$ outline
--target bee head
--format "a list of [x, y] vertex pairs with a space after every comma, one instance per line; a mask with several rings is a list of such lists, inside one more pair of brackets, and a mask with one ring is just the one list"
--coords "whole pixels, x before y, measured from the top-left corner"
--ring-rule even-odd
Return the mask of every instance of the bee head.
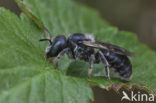
[[49, 41], [50, 45], [46, 48], [46, 56], [47, 58], [56, 57], [61, 51], [67, 47], [67, 42], [66, 37], [62, 35], [59, 35], [55, 37], [53, 41], [50, 39], [40, 39], [40, 41]]

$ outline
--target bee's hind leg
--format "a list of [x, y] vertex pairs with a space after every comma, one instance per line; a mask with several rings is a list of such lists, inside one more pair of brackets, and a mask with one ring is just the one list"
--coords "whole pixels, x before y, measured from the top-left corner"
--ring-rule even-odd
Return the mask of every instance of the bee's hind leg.
[[110, 73], [109, 64], [102, 51], [99, 51], [98, 53], [101, 60], [105, 67], [105, 72], [109, 82], [112, 84], [112, 82], [110, 78]]
[[94, 60], [95, 60], [94, 54], [92, 54], [89, 59], [89, 66], [88, 75], [88, 79], [90, 79], [93, 69]]

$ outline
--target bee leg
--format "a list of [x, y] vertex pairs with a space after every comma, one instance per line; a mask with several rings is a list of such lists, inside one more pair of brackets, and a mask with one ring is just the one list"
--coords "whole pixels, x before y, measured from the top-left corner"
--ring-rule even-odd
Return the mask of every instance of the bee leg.
[[74, 59], [74, 57], [72, 52], [69, 48], [69, 52], [68, 50], [67, 54], [70, 59]]
[[107, 69], [105, 69], [106, 75], [107, 77], [109, 82], [112, 84], [112, 82], [110, 78], [110, 73], [109, 69], [110, 71], [109, 66], [104, 67]]
[[110, 77], [109, 64], [103, 53], [104, 52], [99, 51], [98, 54], [99, 52], [99, 56], [102, 62], [105, 66], [105, 72], [109, 82], [112, 84], [112, 82], [110, 78]]
[[89, 67], [90, 67], [88, 71], [88, 79], [90, 79], [93, 69], [94, 60], [95, 60], [94, 54], [92, 54], [89, 59]]
[[78, 57], [79, 54], [77, 50], [78, 49], [78, 45], [72, 41], [71, 42], [72, 46], [76, 47], [74, 49], [75, 54], [74, 57], [74, 58]]
[[53, 63], [53, 65], [57, 65], [56, 64], [61, 57], [70, 50], [68, 49], [70, 48], [66, 48], [62, 50], [54, 60]]

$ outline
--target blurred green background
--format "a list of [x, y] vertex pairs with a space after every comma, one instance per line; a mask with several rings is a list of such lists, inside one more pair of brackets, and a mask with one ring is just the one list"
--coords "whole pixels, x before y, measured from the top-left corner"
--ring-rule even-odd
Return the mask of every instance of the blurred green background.
[[77, 1], [85, 4], [92, 7], [97, 9], [100, 13], [103, 18], [113, 25], [118, 27], [121, 30], [125, 30], [136, 33], [138, 36], [141, 42], [143, 42], [151, 47], [151, 48], [156, 50], [156, 11], [156, 0], [77, 0]]

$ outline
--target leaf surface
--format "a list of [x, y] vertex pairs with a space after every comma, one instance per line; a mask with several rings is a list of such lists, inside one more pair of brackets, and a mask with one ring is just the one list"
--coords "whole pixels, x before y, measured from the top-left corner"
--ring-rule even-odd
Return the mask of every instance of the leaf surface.
[[[26, 4], [27, 9], [31, 11], [31, 13], [41, 20], [45, 26], [49, 29], [53, 36], [54, 37], [59, 34], [69, 35], [71, 33], [79, 32], [83, 33], [87, 33], [94, 34], [96, 40], [102, 41], [114, 44], [122, 47], [125, 48], [130, 51], [134, 52], [137, 56], [134, 58], [130, 58], [132, 62], [133, 68], [133, 73], [131, 81], [126, 83], [126, 84], [130, 85], [135, 83], [139, 85], [143, 85], [146, 86], [154, 91], [156, 91], [156, 71], [155, 69], [156, 65], [155, 60], [156, 62], [156, 54], [146, 46], [140, 43], [139, 42], [135, 34], [128, 32], [123, 31], [119, 31], [117, 28], [113, 27], [99, 17], [98, 13], [94, 10], [90, 8], [77, 4], [70, 0], [44, 0], [46, 1], [40, 0], [24, 0], [25, 6]], [[66, 74], [78, 77], [82, 77], [87, 76], [88, 67], [88, 63], [80, 62], [72, 62], [72, 63], [68, 60], [65, 61], [69, 64], [68, 70], [67, 68], [67, 63], [66, 66], [65, 65]], [[98, 65], [94, 65], [93, 77], [94, 76], [104, 76], [104, 68], [102, 64]], [[109, 85], [108, 81], [103, 77], [96, 77], [89, 80], [92, 82], [96, 83], [101, 86]], [[115, 83], [122, 83], [120, 80], [112, 79], [114, 84]], [[62, 70], [64, 65], [60, 63], [61, 68]]]
[[93, 99], [93, 94], [91, 89], [85, 80], [73, 77], [65, 76], [60, 71], [54, 70], [52, 66], [48, 64], [44, 57], [46, 56], [44, 51], [46, 43], [39, 43], [39, 39], [43, 37], [43, 34], [26, 15], [22, 14], [20, 18], [19, 18], [14, 14], [4, 8], [0, 8], [0, 48], [1, 52], [0, 59], [0, 76], [1, 80], [0, 87], [0, 103], [57, 103], [87, 103]]

